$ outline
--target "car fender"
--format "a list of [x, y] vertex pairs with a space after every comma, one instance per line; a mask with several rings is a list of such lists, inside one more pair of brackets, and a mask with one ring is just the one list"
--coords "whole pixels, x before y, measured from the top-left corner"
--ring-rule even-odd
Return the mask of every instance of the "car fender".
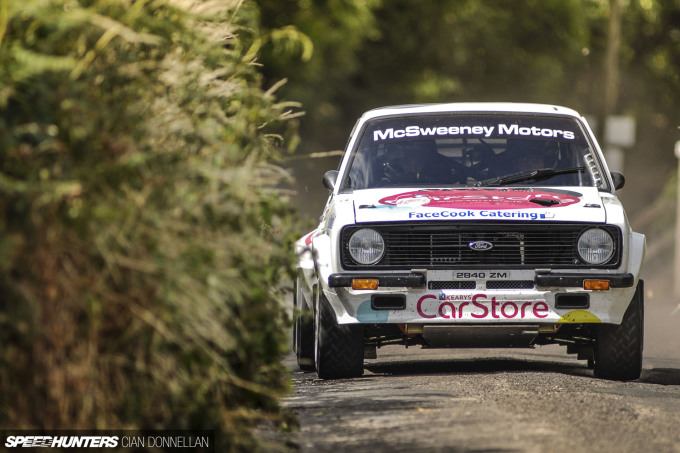
[[646, 245], [646, 238], [644, 234], [635, 232], [631, 232], [630, 238], [629, 249], [628, 272], [636, 276], [635, 285], [637, 285], [638, 279], [639, 281], [645, 255]]
[[302, 289], [307, 303], [311, 310], [315, 299], [313, 291], [323, 291], [327, 296], [337, 315], [343, 316], [338, 312], [343, 312], [333, 289], [329, 288], [328, 283], [329, 276], [340, 269], [340, 264], [338, 260], [333, 258], [339, 256], [339, 231], [346, 225], [354, 223], [354, 205], [351, 197], [342, 195], [330, 197], [318, 228], [296, 242], [296, 248], [298, 259], [298, 275], [302, 275], [304, 282]]

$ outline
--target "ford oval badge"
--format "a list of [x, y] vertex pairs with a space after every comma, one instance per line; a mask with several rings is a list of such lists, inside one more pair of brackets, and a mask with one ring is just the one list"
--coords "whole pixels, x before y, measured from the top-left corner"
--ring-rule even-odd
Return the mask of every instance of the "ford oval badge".
[[485, 241], [473, 241], [475, 242], [470, 242], [468, 245], [470, 249], [477, 251], [485, 251], [489, 250], [493, 248], [493, 244], [489, 242]]

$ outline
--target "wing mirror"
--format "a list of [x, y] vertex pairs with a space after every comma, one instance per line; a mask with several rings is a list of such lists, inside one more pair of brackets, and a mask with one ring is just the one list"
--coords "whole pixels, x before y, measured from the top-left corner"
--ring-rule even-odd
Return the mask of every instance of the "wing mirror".
[[333, 191], [336, 184], [338, 175], [338, 171], [336, 170], [329, 170], [324, 174], [323, 179], [323, 184], [328, 190]]
[[624, 175], [619, 172], [614, 171], [610, 172], [614, 186], [615, 190], [618, 190], [623, 188], [625, 184], [625, 180]]

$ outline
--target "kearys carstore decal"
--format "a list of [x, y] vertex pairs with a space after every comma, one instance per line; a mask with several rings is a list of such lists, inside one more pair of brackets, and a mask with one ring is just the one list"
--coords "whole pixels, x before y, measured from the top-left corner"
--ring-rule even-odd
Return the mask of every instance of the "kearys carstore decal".
[[[495, 319], [532, 318], [542, 319], [548, 317], [549, 309], [546, 301], [525, 301], [521, 302], [509, 301], [498, 302], [495, 297], [489, 298], [484, 294], [477, 294], [471, 297], [471, 302], [464, 301], [457, 304], [450, 302], [439, 302], [436, 295], [429, 294], [420, 298], [415, 306], [420, 317], [427, 319], [434, 319], [438, 317], [448, 319], [461, 319], [465, 318], [484, 319], [491, 317]], [[434, 300], [436, 309], [432, 307], [427, 307], [423, 304], [430, 299]]]

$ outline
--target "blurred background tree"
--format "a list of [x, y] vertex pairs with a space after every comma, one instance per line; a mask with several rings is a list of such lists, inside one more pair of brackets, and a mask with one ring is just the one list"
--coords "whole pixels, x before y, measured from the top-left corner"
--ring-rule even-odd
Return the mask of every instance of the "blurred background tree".
[[[678, 118], [680, 38], [680, 3], [676, 0], [429, 0], [289, 0], [279, 1], [257, 0], [260, 27], [265, 34], [284, 26], [293, 26], [311, 41], [314, 48], [311, 58], [298, 47], [264, 46], [261, 59], [266, 85], [287, 77], [288, 82], [281, 91], [289, 99], [301, 101], [307, 113], [301, 121], [301, 154], [341, 149], [357, 117], [368, 108], [404, 103], [476, 101], [503, 101], [553, 103], [569, 106], [596, 120], [601, 116], [607, 83], [605, 65], [612, 6], [621, 7], [617, 101], [611, 114], [634, 116], [637, 122], [637, 144], [626, 155], [626, 167], [637, 170], [625, 172], [636, 191], [621, 192], [631, 213], [641, 212], [662, 192], [659, 182], [669, 178], [674, 166], [673, 144], [680, 136], [677, 128]], [[336, 167], [338, 156], [320, 160], [299, 160], [293, 164], [302, 190], [298, 203], [307, 219], [317, 215], [327, 195], [318, 182], [325, 169]]]
[[255, 443], [250, 431], [256, 422], [267, 417], [284, 423], [278, 399], [289, 390], [286, 370], [279, 358], [287, 349], [288, 320], [282, 305], [282, 281], [289, 278], [294, 211], [277, 185], [288, 176], [276, 163], [282, 156], [282, 135], [295, 138], [290, 104], [278, 102], [272, 90], [264, 92], [249, 49], [236, 34], [252, 35], [252, 22], [237, 0], [3, 0], [0, 4], [0, 287], [0, 424], [3, 428], [216, 429], [220, 443], [216, 451], [252, 451]]

